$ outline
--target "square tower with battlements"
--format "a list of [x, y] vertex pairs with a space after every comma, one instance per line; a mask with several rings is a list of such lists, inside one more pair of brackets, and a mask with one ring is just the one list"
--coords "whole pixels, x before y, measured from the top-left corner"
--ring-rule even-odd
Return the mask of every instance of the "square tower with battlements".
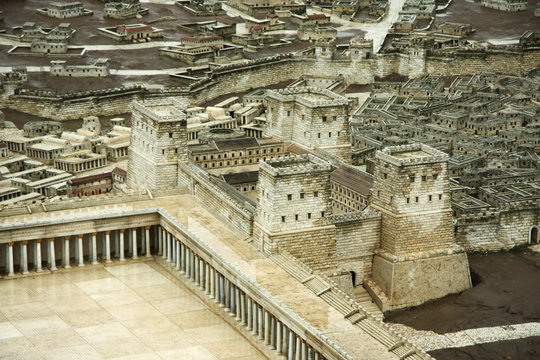
[[348, 121], [349, 99], [326, 89], [311, 87], [297, 87], [277, 90], [269, 90], [265, 99], [267, 123], [265, 130], [265, 135], [271, 136], [282, 141], [290, 141], [308, 148], [319, 148], [344, 158], [350, 158], [351, 145], [349, 138], [349, 125]]
[[471, 286], [467, 257], [465, 253], [454, 241], [453, 230], [453, 222], [449, 189], [448, 166], [448, 155], [424, 144], [409, 145], [389, 147], [377, 152], [375, 156], [374, 179], [371, 206], [382, 213], [380, 249], [374, 259], [372, 271], [373, 280], [384, 294], [381, 298], [384, 310], [388, 310], [417, 305], [423, 302], [467, 289]]
[[162, 189], [177, 186], [178, 176], [178, 161], [185, 161], [187, 157], [187, 139], [186, 116], [181, 107], [175, 103], [151, 102], [142, 102], [134, 101], [132, 105], [132, 121], [131, 144], [129, 150], [129, 159], [127, 183], [131, 188], [140, 189]]
[[333, 261], [330, 255], [334, 253], [335, 245], [334, 226], [332, 222], [332, 206], [330, 188], [330, 177], [331, 167], [329, 163], [312, 155], [306, 155], [269, 160], [260, 162], [258, 186], [258, 200], [255, 230], [256, 247], [268, 254], [284, 250], [301, 259], [311, 266], [319, 269], [328, 267]]

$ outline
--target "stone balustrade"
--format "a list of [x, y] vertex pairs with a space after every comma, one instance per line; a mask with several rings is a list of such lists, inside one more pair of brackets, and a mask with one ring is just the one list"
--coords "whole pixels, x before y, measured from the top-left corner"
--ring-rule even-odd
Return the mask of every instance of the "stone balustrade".
[[[128, 256], [135, 261], [142, 256], [155, 258], [166, 264], [169, 272], [181, 274], [194, 288], [210, 299], [236, 322], [255, 337], [259, 346], [268, 348], [279, 358], [294, 360], [353, 359], [338, 346], [255, 282], [233, 266], [217, 252], [161, 209], [147, 209], [143, 211], [133, 210], [107, 214], [94, 214], [62, 221], [54, 217], [44, 219], [30, 218], [23, 224], [4, 223], [0, 228], [0, 269], [6, 268], [0, 275], [5, 279], [49, 271], [54, 272], [60, 268], [67, 269], [72, 267], [94, 266], [100, 262], [125, 261]], [[91, 232], [79, 230], [88, 228], [89, 223], [94, 224]], [[53, 236], [33, 237], [39, 232]], [[140, 221], [147, 221], [143, 226], [132, 224]]]
[[0, 253], [6, 253], [0, 259], [0, 268], [3, 264], [6, 270], [3, 276], [8, 278], [16, 276], [16, 270], [23, 275], [27, 275], [31, 272], [40, 273], [46, 270], [53, 272], [58, 270], [58, 266], [69, 269], [73, 266], [83, 267], [88, 264], [97, 265], [99, 260], [109, 264], [114, 257], [120, 261], [125, 261], [127, 255], [133, 259], [138, 259], [138, 254], [151, 258], [152, 248], [155, 244], [157, 225], [148, 225], [126, 228], [119, 228], [110, 230], [85, 233], [75, 233], [71, 235], [38, 238], [30, 240], [12, 241], [0, 244]]

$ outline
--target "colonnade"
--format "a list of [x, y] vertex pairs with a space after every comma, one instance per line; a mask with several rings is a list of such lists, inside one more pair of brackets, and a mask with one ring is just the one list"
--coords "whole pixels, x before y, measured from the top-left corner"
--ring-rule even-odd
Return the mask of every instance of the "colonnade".
[[106, 156], [96, 158], [92, 159], [85, 159], [79, 158], [76, 160], [72, 160], [56, 159], [54, 164], [55, 168], [66, 171], [71, 172], [80, 172], [101, 167], [105, 166], [107, 165]]
[[45, 268], [53, 272], [62, 267], [66, 269], [77, 266], [96, 265], [100, 261], [108, 263], [115, 259], [125, 261], [127, 257], [138, 259], [143, 256], [147, 257], [156, 256], [160, 257], [169, 265], [169, 270], [183, 276], [227, 314], [280, 357], [289, 360], [322, 360], [326, 359], [305, 337], [301, 326], [295, 325], [289, 314], [284, 313], [280, 307], [268, 302], [265, 296], [243, 285], [243, 281], [224, 274], [221, 262], [214, 267], [209, 257], [188, 245], [188, 240], [177, 236], [163, 226], [154, 225], [139, 227], [118, 229], [43, 239], [29, 240], [0, 244], [0, 253], [5, 251], [5, 274], [0, 274], [9, 277], [15, 276], [16, 271], [25, 275], [31, 272], [43, 272]]
[[99, 260], [109, 263], [115, 258], [121, 261], [126, 261], [126, 256], [136, 260], [140, 256], [151, 257], [155, 226], [140, 227], [126, 228], [81, 234], [66, 236], [6, 243], [0, 245], [5, 251], [5, 273], [0, 275], [15, 276], [16, 269], [24, 275], [29, 274], [30, 270], [40, 274], [46, 267], [51, 271], [57, 271], [59, 266], [68, 269], [74, 266], [82, 267], [89, 263], [96, 266]]
[[304, 339], [296, 333], [278, 316], [265, 307], [243, 289], [221, 273], [183, 241], [162, 227], [158, 234], [158, 255], [169, 264], [171, 270], [181, 273], [202, 292], [216, 303], [224, 311], [259, 340], [287, 360], [324, 360], [325, 358]]

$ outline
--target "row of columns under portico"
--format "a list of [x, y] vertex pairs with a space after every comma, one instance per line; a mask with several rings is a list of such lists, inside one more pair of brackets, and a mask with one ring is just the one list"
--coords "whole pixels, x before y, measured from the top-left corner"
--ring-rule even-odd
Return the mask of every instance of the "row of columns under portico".
[[196, 287], [212, 300], [230, 316], [260, 341], [268, 346], [284, 359], [291, 360], [324, 360], [324, 356], [310, 345], [299, 335], [279, 318], [250, 296], [240, 287], [217, 270], [211, 264], [190, 248], [182, 238], [174, 235], [163, 226], [158, 233], [158, 254], [173, 271], [178, 271], [179, 275], [183, 276], [193, 283]]
[[[43, 272], [45, 267], [51, 271], [56, 271], [59, 266], [69, 270], [72, 266], [84, 267], [86, 262], [96, 266], [100, 260], [108, 264], [114, 259], [125, 262], [126, 256], [136, 260], [140, 256], [151, 257], [155, 235], [154, 226], [139, 227], [118, 229], [42, 239], [18, 241], [0, 244], [0, 253], [5, 252], [5, 258], [0, 262], [5, 264], [5, 274], [1, 274], [9, 277], [14, 276], [17, 266], [19, 274], [26, 275], [33, 271], [37, 273]], [[48, 262], [44, 267], [43, 261]]]

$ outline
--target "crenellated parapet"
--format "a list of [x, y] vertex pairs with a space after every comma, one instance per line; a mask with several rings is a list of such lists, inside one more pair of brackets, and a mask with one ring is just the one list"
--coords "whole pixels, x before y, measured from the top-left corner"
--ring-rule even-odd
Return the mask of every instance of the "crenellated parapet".
[[331, 165], [327, 162], [317, 157], [310, 154], [305, 155], [288, 156], [281, 158], [273, 158], [265, 161], [261, 161], [259, 164], [260, 169], [265, 171], [274, 176], [284, 176], [301, 174], [306, 173], [312, 174], [316, 172], [327, 171], [331, 171]]

